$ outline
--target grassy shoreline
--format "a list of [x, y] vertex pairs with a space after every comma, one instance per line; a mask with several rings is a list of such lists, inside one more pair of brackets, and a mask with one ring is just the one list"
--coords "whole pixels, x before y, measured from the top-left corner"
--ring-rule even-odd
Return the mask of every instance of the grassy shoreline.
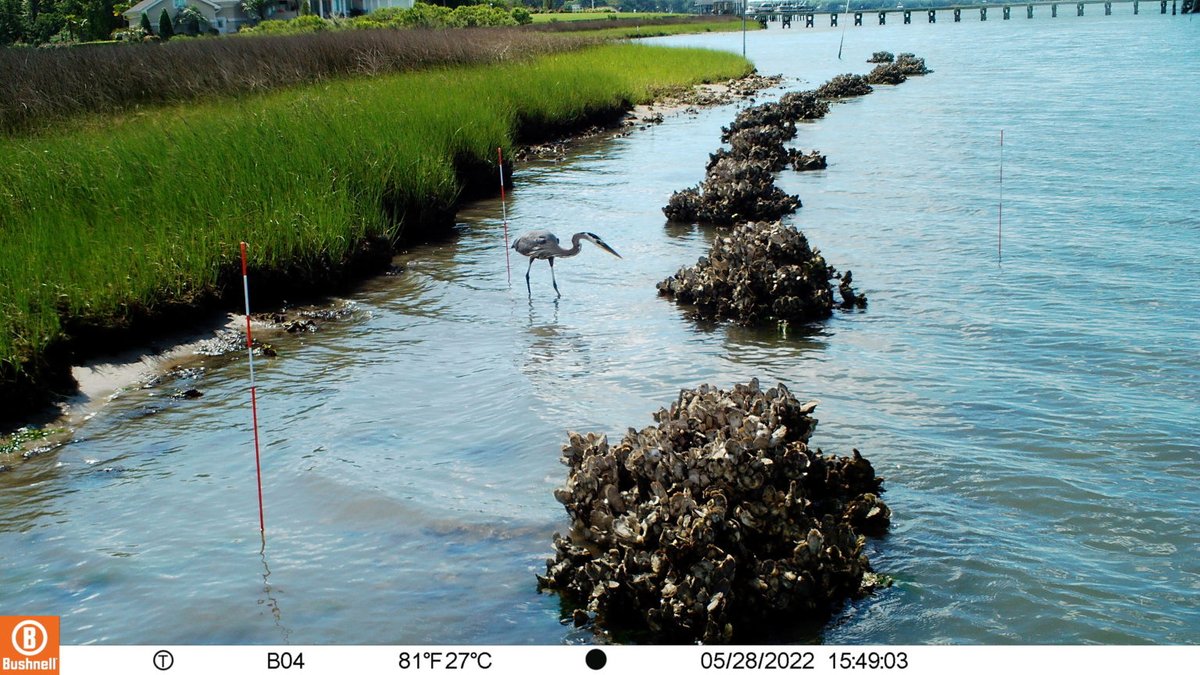
[[752, 70], [748, 62], [733, 54], [622, 44], [538, 57], [525, 63], [441, 68], [376, 77], [340, 80], [236, 100], [157, 110], [117, 123], [115, 132], [90, 126], [57, 134], [0, 140], [0, 341], [0, 407], [7, 417], [20, 417], [55, 391], [72, 388], [68, 365], [87, 352], [131, 341], [132, 331], [164, 317], [184, 320], [192, 308], [223, 303], [236, 307], [237, 241], [249, 240], [257, 289], [274, 284], [282, 290], [316, 289], [379, 270], [400, 240], [417, 229], [447, 224], [472, 172], [494, 177], [493, 153], [550, 129], [565, 130], [606, 117], [680, 87], [741, 76]]
[[511, 62], [543, 54], [573, 50], [599, 40], [585, 36], [521, 32], [511, 28], [475, 28], [451, 30], [346, 30], [293, 35], [232, 36], [121, 46], [83, 46], [66, 49], [0, 49], [0, 134], [12, 136], [61, 133], [65, 127], [90, 121], [111, 122], [115, 113], [138, 114], [164, 106], [228, 100], [294, 87], [348, 78], [425, 70], [429, 68]]

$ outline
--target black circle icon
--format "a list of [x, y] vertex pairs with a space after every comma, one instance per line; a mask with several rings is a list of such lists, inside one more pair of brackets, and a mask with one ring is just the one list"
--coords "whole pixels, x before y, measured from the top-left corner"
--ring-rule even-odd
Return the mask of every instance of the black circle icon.
[[607, 657], [604, 651], [600, 649], [592, 649], [586, 654], [585, 661], [587, 666], [593, 670], [599, 670], [605, 667], [607, 661]]
[[168, 670], [173, 666], [174, 660], [173, 654], [169, 651], [164, 649], [156, 652], [153, 658], [153, 663], [155, 668], [160, 671], [164, 671]]

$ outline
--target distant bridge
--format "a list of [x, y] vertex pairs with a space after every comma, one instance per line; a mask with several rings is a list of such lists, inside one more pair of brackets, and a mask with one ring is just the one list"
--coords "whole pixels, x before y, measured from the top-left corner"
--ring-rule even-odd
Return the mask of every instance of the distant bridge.
[[[885, 25], [889, 14], [900, 15], [904, 24], [912, 23], [914, 15], [925, 16], [929, 23], [936, 23], [939, 13], [952, 16], [953, 22], [961, 22], [964, 13], [978, 12], [980, 21], [987, 21], [990, 16], [1010, 20], [1013, 7], [1024, 8], [1026, 17], [1032, 19], [1035, 14], [1035, 7], [1049, 7], [1051, 17], [1058, 17], [1060, 5], [1068, 9], [1074, 8], [1077, 16], [1085, 16], [1085, 5], [1103, 5], [1104, 15], [1112, 15], [1113, 0], [1038, 0], [1031, 2], [1004, 2], [991, 5], [983, 4], [952, 4], [934, 7], [910, 8], [897, 7], [891, 8], [835, 10], [816, 10], [805, 6], [764, 9], [751, 13], [765, 28], [769, 22], [779, 21], [781, 28], [790, 28], [794, 19], [802, 20], [804, 27], [814, 27], [817, 15], [829, 15], [829, 26], [839, 26], [839, 15], [851, 15], [855, 26], [863, 26], [864, 16], [876, 15], [879, 25]], [[1169, 4], [1171, 15], [1179, 13], [1180, 0], [1117, 0], [1125, 4], [1132, 4], [1132, 14], [1139, 14], [1144, 4], [1151, 11], [1157, 8], [1161, 14], [1167, 14]], [[1197, 0], [1182, 0], [1182, 10], [1185, 14], [1194, 11]]]

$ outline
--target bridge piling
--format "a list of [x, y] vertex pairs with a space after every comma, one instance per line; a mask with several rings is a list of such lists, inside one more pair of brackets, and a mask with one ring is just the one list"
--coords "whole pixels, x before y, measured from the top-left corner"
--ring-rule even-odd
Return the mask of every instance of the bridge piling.
[[1077, 4], [1077, 16], [1084, 16], [1084, 9], [1085, 5], [1082, 1]]
[[1133, 11], [1134, 15], [1138, 15], [1139, 11], [1139, 4], [1138, 0], [1134, 0], [1133, 5]]
[[1173, 16], [1176, 15], [1177, 4], [1177, 0], [1172, 0], [1172, 12], [1171, 12]]
[[878, 13], [878, 17], [879, 25], [886, 25], [886, 12], [880, 11]]
[[806, 14], [806, 22], [805, 26], [810, 28], [814, 26], [814, 14]]
[[1032, 4], [1026, 6], [1027, 12], [1027, 19], [1032, 19], [1034, 15], [1034, 9]]
[[903, 13], [903, 23], [907, 25], [907, 24], [911, 24], [911, 11], [906, 9]]
[[1052, 18], [1056, 18], [1057, 16], [1057, 4], [1053, 4], [1051, 5], [1052, 11]]
[[1003, 16], [1003, 20], [1010, 20], [1011, 12], [1011, 8], [1008, 6], [1004, 6], [1002, 12]]
[[831, 27], [835, 27], [838, 26], [838, 14], [834, 13], [830, 13], [831, 21]]
[[859, 12], [855, 12], [854, 17], [854, 26], [862, 26], [863, 13], [860, 10]]
[[928, 10], [928, 19], [929, 23], [936, 23], [936, 11], [932, 9]]
[[954, 22], [961, 22], [961, 9], [955, 8], [953, 11], [953, 18]]
[[1105, 15], [1111, 15], [1112, 2], [1105, 2]]
[[987, 8], [985, 7], [981, 7], [980, 10], [980, 20], [982, 21], [986, 21], [987, 19]]

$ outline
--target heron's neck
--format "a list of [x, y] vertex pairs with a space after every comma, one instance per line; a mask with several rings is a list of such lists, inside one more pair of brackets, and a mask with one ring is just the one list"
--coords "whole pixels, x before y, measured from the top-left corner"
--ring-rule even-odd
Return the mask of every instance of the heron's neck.
[[564, 249], [562, 253], [559, 254], [559, 257], [568, 257], [576, 255], [580, 252], [582, 247], [581, 243], [583, 239], [584, 233], [576, 233], [572, 238], [572, 247], [569, 249]]

